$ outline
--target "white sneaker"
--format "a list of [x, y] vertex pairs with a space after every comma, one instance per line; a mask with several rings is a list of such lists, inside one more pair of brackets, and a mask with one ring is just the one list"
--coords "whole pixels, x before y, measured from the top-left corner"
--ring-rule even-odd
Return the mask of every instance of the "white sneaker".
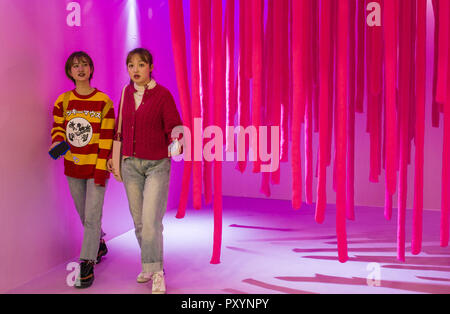
[[152, 278], [153, 273], [149, 272], [151, 273], [143, 272], [143, 271], [138, 275], [137, 280], [137, 282], [140, 283], [145, 283], [151, 280]]
[[166, 292], [166, 288], [164, 276], [164, 272], [163, 271], [160, 271], [153, 273], [152, 280], [153, 280], [152, 287], [152, 294], [165, 294]]

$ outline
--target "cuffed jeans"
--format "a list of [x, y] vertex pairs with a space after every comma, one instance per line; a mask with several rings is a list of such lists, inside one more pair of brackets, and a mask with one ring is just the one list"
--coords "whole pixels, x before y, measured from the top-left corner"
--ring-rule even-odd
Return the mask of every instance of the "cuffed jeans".
[[166, 211], [169, 185], [171, 162], [169, 158], [165, 158], [160, 160], [148, 160], [131, 157], [126, 157], [122, 162], [122, 176], [129, 204], [130, 211], [134, 222], [135, 232], [141, 251], [141, 257], [142, 267], [144, 272], [155, 272], [163, 270], [163, 226], [162, 221]]
[[101, 228], [101, 223], [104, 199], [105, 187], [94, 184], [94, 179], [79, 179], [66, 176], [68, 181], [71, 194], [75, 204], [76, 209], [80, 217], [82, 223], [84, 227], [84, 231], [82, 247], [80, 255], [80, 259], [85, 260], [96, 261], [99, 247], [100, 238], [104, 236], [104, 233]]

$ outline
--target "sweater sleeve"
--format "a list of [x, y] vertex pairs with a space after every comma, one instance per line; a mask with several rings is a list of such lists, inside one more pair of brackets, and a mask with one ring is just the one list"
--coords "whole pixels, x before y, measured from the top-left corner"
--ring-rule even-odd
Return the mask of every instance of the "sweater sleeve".
[[173, 129], [177, 126], [182, 125], [182, 122], [178, 111], [174, 100], [172, 95], [171, 95], [169, 91], [167, 94], [166, 101], [163, 107], [163, 117], [164, 131], [166, 135], [170, 142], [172, 142], [172, 138], [171, 134]]
[[64, 125], [65, 121], [65, 119], [63, 111], [63, 97], [59, 96], [57, 100], [55, 102], [53, 110], [53, 124], [52, 128], [51, 133], [52, 144], [56, 142], [66, 141], [66, 134]]
[[106, 169], [106, 164], [107, 160], [111, 153], [114, 133], [115, 119], [113, 104], [111, 100], [108, 97], [105, 102], [105, 105], [102, 111], [102, 117], [100, 133], [99, 138], [99, 149], [97, 161], [94, 176], [94, 182], [99, 185], [105, 186], [106, 180], [109, 176], [109, 173]]

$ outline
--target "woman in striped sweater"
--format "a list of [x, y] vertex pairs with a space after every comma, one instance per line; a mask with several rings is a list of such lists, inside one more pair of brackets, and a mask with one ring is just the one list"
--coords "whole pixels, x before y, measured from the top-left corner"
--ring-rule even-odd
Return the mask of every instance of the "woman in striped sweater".
[[54, 105], [53, 112], [54, 124], [51, 132], [52, 142], [50, 150], [64, 140], [69, 144], [70, 150], [65, 154], [64, 163], [64, 173], [67, 178], [72, 197], [84, 228], [83, 242], [80, 257], [80, 274], [75, 287], [82, 288], [89, 287], [94, 279], [93, 265], [97, 262], [108, 252], [103, 237], [104, 233], [101, 228], [101, 221], [106, 183], [109, 176], [106, 166], [107, 158], [110, 153], [112, 146], [115, 120], [113, 104], [108, 96], [90, 85], [94, 70], [92, 59], [84, 51], [71, 54], [66, 62], [65, 69], [67, 77], [75, 83], [75, 89], [60, 95]]

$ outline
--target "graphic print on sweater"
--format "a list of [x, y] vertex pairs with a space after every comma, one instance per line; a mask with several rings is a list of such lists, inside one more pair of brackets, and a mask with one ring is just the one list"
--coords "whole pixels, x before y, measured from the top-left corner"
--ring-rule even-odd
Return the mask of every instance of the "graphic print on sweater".
[[66, 132], [66, 137], [71, 145], [77, 147], [83, 147], [89, 144], [93, 134], [92, 126], [85, 118], [77, 117], [70, 120], [67, 125]]

